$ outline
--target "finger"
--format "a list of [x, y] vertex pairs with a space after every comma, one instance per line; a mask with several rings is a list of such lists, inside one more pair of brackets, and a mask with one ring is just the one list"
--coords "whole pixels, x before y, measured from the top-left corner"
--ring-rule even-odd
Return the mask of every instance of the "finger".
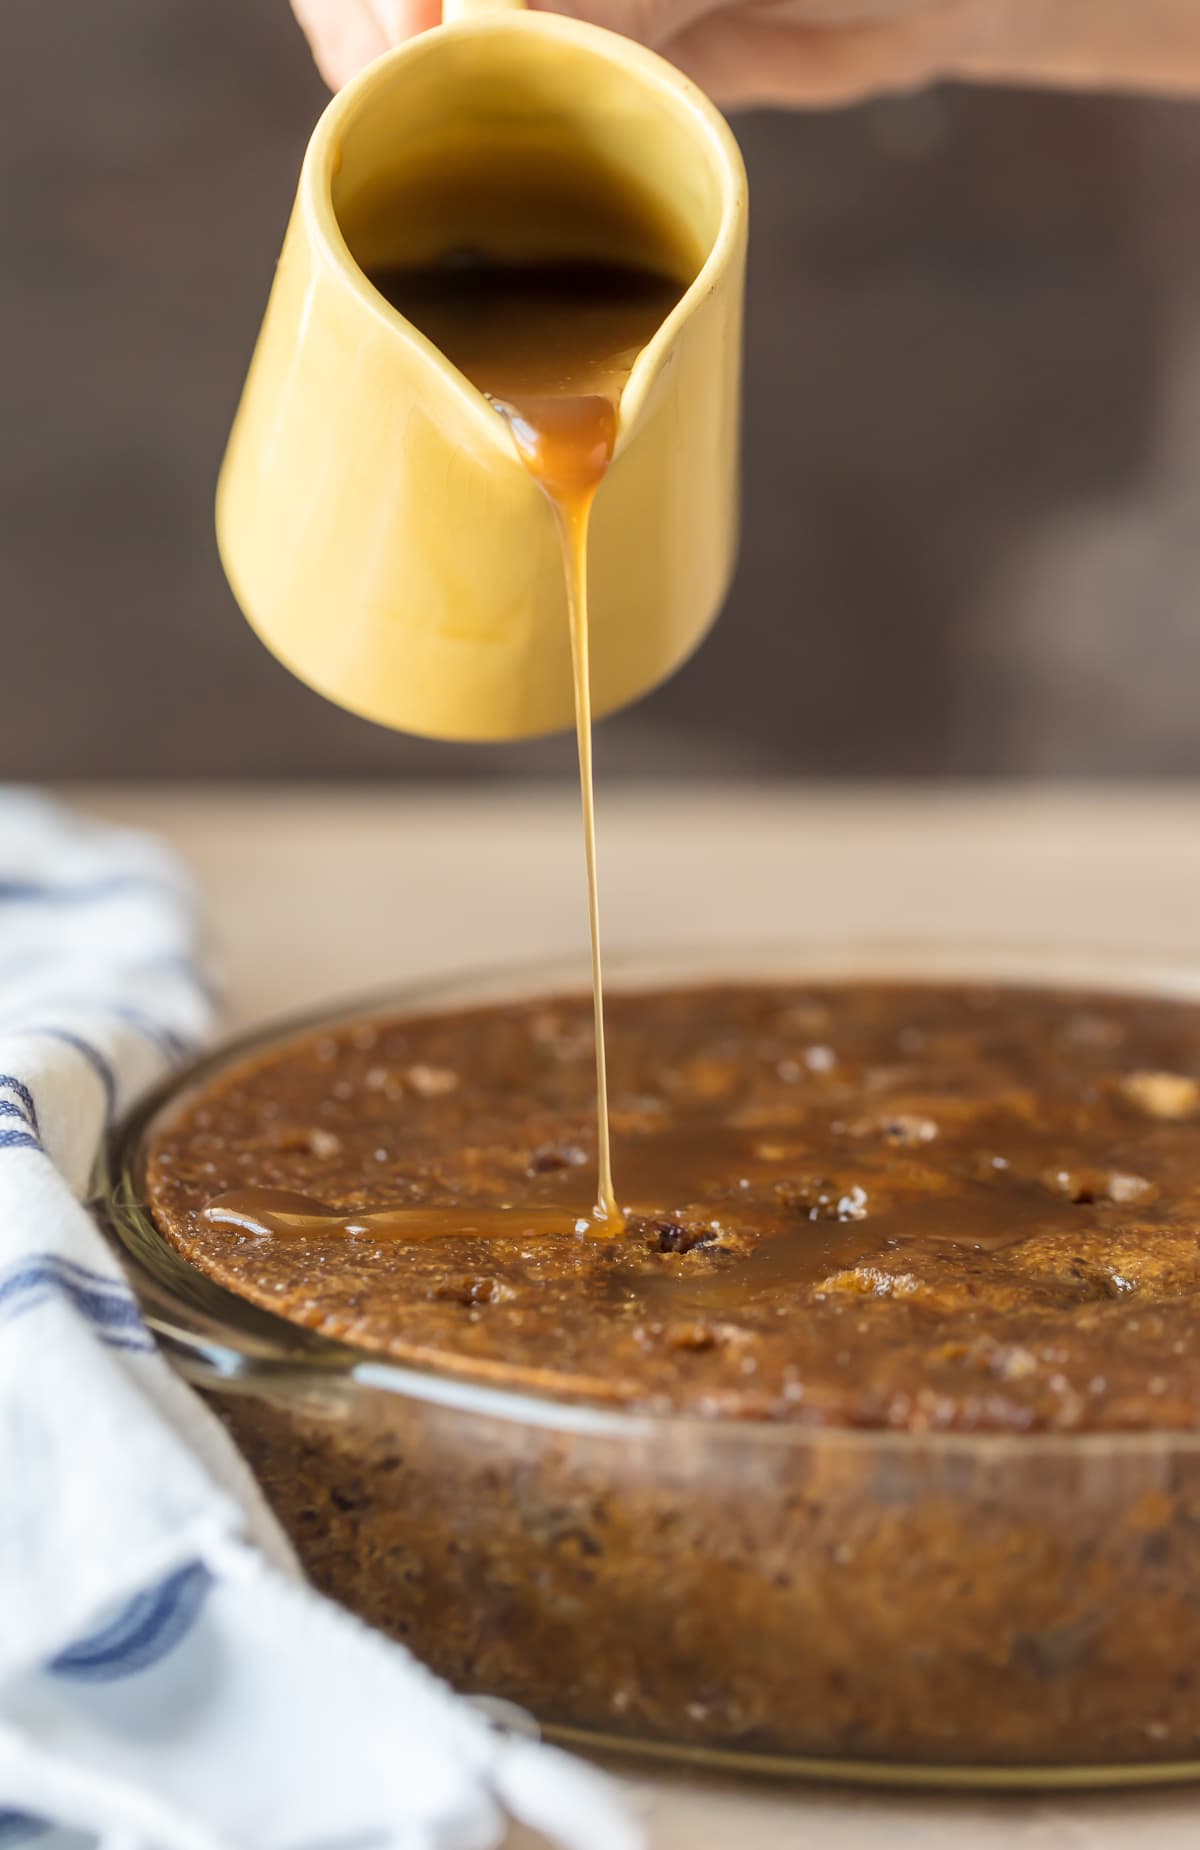
[[758, 8], [770, 7], [774, 15], [786, 17], [790, 23], [831, 30], [842, 30], [867, 26], [877, 27], [897, 18], [953, 9], [959, 0], [753, 0]]
[[399, 44], [441, 22], [442, 12], [441, 0], [369, 0], [369, 5], [379, 24], [389, 45]]
[[293, 8], [311, 47], [318, 70], [335, 91], [388, 46], [388, 41], [377, 18], [366, 0], [292, 0]]
[[[562, 13], [610, 29], [660, 51], [703, 19], [727, 6], [729, 0], [528, 0], [533, 7]], [[838, 33], [859, 29], [892, 31], [891, 20], [911, 15], [957, 13], [964, 0], [737, 0], [736, 11], [763, 10], [787, 24]]]
[[661, 50], [713, 11], [722, 0], [528, 0], [534, 8], [562, 14], [606, 28], [654, 49]]
[[1200, 67], [1200, 13], [1195, 6], [1175, 0], [1056, 0], [1051, 7], [1042, 0], [996, 0], [996, 4], [975, 6], [972, 33], [964, 46], [959, 74], [982, 81], [1029, 82], [1092, 90], [1107, 87], [1133, 91], [1147, 89], [1167, 95], [1195, 95]]
[[665, 54], [717, 100], [726, 106], [781, 105], [839, 107], [873, 95], [922, 87], [952, 72], [961, 35], [961, 7], [947, 7], [897, 24], [830, 30], [794, 24], [778, 17], [777, 7], [738, 5], [713, 14], [689, 28], [664, 47]]

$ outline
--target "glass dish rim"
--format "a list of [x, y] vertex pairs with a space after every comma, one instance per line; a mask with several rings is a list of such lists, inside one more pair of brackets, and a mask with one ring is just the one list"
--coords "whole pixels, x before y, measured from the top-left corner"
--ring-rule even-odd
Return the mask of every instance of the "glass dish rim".
[[[132, 1283], [147, 1323], [173, 1367], [194, 1385], [211, 1392], [246, 1392], [310, 1402], [373, 1391], [472, 1415], [599, 1438], [696, 1440], [706, 1444], [885, 1451], [901, 1456], [955, 1455], [1006, 1462], [1200, 1451], [1200, 1428], [1012, 1434], [896, 1430], [628, 1409], [498, 1386], [446, 1370], [405, 1365], [372, 1350], [321, 1335], [263, 1309], [215, 1284], [166, 1245], [140, 1201], [134, 1168], [143, 1138], [160, 1115], [226, 1065], [325, 1027], [342, 1026], [372, 1014], [448, 1012], [487, 1001], [568, 994], [591, 984], [585, 956], [523, 958], [443, 972], [270, 1019], [221, 1041], [143, 1095], [110, 1130], [98, 1155], [88, 1205]], [[1014, 937], [997, 938], [954, 932], [938, 938], [930, 934], [819, 936], [625, 948], [605, 954], [606, 987], [635, 992], [654, 983], [762, 982], [772, 975], [817, 983], [851, 979], [1041, 984], [1200, 1001], [1200, 954], [1166, 947]]]

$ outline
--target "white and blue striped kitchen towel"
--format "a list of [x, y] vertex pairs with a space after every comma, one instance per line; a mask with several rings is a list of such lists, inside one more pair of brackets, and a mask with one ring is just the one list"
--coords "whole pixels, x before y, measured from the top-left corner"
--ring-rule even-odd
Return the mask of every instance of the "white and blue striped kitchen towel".
[[182, 870], [154, 841], [70, 816], [37, 795], [0, 792], [0, 1845], [36, 1836], [40, 1850], [98, 1842], [108, 1850], [484, 1850], [503, 1841], [510, 1814], [573, 1850], [627, 1850], [641, 1840], [602, 1779], [566, 1756], [532, 1741], [502, 1734], [396, 1647], [311, 1591], [222, 1427], [158, 1356], [122, 1275], [82, 1203], [99, 1140], [116, 1113], [208, 1034], [213, 1013], [201, 967], [194, 902]]

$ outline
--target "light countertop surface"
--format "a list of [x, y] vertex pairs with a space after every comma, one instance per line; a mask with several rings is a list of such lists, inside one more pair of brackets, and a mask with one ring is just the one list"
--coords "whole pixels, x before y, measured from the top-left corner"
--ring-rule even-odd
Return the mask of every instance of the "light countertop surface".
[[[599, 790], [602, 917], [611, 947], [890, 934], [1126, 946], [1200, 958], [1200, 787], [1036, 787], [891, 793], [855, 789], [604, 786]], [[576, 797], [572, 791], [224, 787], [197, 789], [72, 788], [64, 794], [95, 814], [160, 831], [191, 864], [207, 902], [223, 958], [232, 1029], [301, 1007], [508, 959], [582, 954], [586, 929]], [[874, 1794], [709, 1778], [627, 1764], [613, 1770], [647, 1823], [652, 1850], [1040, 1850], [1182, 1850], [1200, 1841], [1200, 1790], [1017, 1797]], [[533, 1840], [517, 1835], [512, 1850], [530, 1850]]]

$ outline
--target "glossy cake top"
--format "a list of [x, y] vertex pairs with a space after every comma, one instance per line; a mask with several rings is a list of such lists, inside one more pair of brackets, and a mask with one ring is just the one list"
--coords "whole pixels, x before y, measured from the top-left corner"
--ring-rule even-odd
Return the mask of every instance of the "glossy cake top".
[[580, 996], [424, 1017], [381, 1017], [310, 1032], [229, 1065], [164, 1117], [151, 1138], [144, 1179], [152, 1215], [170, 1243], [217, 1282], [290, 1320], [395, 1357], [518, 1387], [646, 1409], [921, 1431], [1180, 1428], [1200, 1425], [1200, 1007], [1172, 1001], [1021, 988], [853, 983], [845, 986], [728, 985], [614, 997], [608, 1033], [616, 1184], [627, 1232], [606, 1240], [588, 1222], [596, 1160], [590, 999]]

